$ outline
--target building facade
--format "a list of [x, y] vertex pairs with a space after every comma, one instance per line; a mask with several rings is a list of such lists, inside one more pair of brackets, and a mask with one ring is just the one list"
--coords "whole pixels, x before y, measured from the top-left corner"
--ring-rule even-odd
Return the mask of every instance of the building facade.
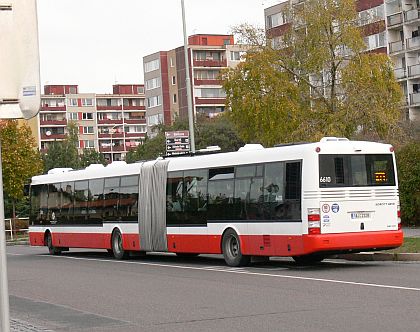
[[[419, 0], [357, 0], [355, 3], [359, 18], [360, 25], [368, 51], [371, 52], [388, 54], [394, 63], [394, 70], [395, 76], [401, 86], [405, 96], [404, 100], [407, 118], [413, 122], [416, 128], [420, 128], [420, 5]], [[304, 5], [305, 0], [290, 0], [287, 2], [281, 3], [265, 9], [265, 25], [267, 34], [272, 40], [273, 46], [281, 45], [281, 38], [290, 26], [288, 20], [287, 7]]]
[[[194, 115], [201, 114], [207, 117], [213, 117], [225, 111], [225, 101], [226, 95], [222, 87], [222, 83], [220, 79], [221, 70], [228, 67], [235, 67], [241, 60], [241, 54], [244, 50], [244, 46], [235, 45], [233, 35], [206, 35], [200, 34], [188, 37], [188, 44], [189, 70], [192, 88], [193, 110]], [[154, 53], [143, 58], [147, 124], [150, 133], [152, 126], [160, 123], [170, 125], [176, 117], [188, 118], [188, 114], [184, 46], [171, 50]]]
[[73, 120], [78, 129], [79, 138], [78, 145], [79, 153], [86, 149], [94, 149], [102, 153], [108, 162], [123, 160], [127, 152], [143, 142], [146, 132], [145, 104], [144, 95], [144, 86], [139, 84], [130, 84], [126, 85], [113, 85], [113, 94], [79, 93], [77, 85], [44, 85], [44, 93], [41, 98], [41, 108], [38, 116], [39, 126], [39, 147], [42, 152], [47, 152], [50, 144], [55, 141], [65, 139], [69, 122]]

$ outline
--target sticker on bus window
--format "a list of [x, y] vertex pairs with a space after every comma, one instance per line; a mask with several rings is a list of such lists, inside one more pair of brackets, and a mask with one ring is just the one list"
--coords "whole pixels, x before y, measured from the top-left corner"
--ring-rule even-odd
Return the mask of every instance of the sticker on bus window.
[[323, 204], [322, 207], [322, 212], [324, 213], [328, 213], [330, 210], [330, 206], [327, 204]]

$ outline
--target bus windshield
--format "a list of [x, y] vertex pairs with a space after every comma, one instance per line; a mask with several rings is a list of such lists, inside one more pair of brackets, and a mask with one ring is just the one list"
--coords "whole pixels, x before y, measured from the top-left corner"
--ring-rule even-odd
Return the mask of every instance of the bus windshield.
[[319, 155], [319, 188], [338, 187], [352, 187], [375, 186], [395, 186], [395, 181], [394, 168], [392, 154], [370, 154], [362, 155], [358, 154], [350, 155]]

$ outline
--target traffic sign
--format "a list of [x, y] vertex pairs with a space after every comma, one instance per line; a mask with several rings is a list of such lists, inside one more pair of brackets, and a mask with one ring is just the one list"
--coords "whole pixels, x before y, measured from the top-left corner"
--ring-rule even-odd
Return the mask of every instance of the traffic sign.
[[172, 131], [170, 132], [165, 132], [166, 142], [166, 153], [168, 156], [186, 154], [190, 152], [190, 146], [189, 131]]

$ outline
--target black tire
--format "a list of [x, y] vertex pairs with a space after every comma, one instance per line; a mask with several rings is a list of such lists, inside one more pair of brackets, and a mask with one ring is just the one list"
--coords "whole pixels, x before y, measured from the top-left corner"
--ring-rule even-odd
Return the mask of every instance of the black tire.
[[112, 240], [111, 245], [112, 243], [112, 250], [113, 254], [116, 259], [124, 259], [128, 257], [128, 252], [123, 249], [123, 241], [121, 233], [119, 230], [115, 230], [112, 234]]
[[60, 255], [62, 251], [60, 250], [62, 249], [53, 246], [52, 242], [52, 238], [51, 233], [47, 232], [45, 236], [45, 242], [48, 249], [50, 255]]
[[298, 264], [301, 265], [313, 265], [319, 263], [326, 258], [326, 256], [321, 254], [309, 254], [307, 255], [297, 256], [293, 256], [294, 261]]
[[244, 266], [248, 265], [250, 262], [251, 256], [243, 255], [241, 251], [241, 246], [239, 237], [236, 232], [232, 229], [228, 229], [225, 233], [222, 240], [222, 250], [223, 254], [226, 264], [233, 267]]

